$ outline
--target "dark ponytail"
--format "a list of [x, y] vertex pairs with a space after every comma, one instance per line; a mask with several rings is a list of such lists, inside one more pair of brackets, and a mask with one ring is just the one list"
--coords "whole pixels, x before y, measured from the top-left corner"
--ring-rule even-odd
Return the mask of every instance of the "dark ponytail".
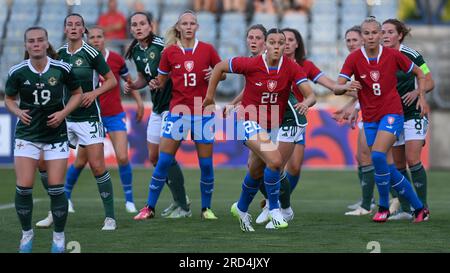
[[[129, 18], [128, 22], [130, 30], [131, 28], [131, 19], [136, 15], [143, 15], [146, 17], [149, 24], [150, 25], [152, 25], [153, 17], [151, 13], [149, 12], [134, 12]], [[125, 58], [127, 59], [131, 59], [132, 57], [132, 52], [134, 47], [138, 44], [138, 40], [134, 38], [130, 45], [128, 47], [125, 54]], [[154, 35], [153, 31], [150, 31], [149, 35], [145, 38], [145, 42], [149, 45], [152, 43], [154, 36]]]

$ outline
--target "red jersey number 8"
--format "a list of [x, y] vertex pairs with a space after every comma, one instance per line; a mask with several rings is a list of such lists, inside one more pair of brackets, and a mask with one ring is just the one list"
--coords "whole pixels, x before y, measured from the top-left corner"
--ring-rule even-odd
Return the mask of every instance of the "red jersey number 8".
[[381, 95], [381, 87], [379, 83], [373, 83], [372, 88], [373, 86], [373, 91], [374, 95], [379, 96]]

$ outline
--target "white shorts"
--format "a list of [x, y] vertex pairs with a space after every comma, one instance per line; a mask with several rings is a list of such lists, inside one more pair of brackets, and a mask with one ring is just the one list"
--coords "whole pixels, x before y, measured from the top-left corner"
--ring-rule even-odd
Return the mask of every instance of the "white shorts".
[[425, 140], [426, 138], [428, 127], [428, 118], [424, 117], [420, 119], [411, 119], [405, 122], [404, 123], [404, 127], [402, 132], [393, 146], [398, 146], [405, 145], [406, 140], [407, 141], [414, 140]]
[[358, 124], [358, 127], [360, 130], [363, 129], [364, 123], [363, 125], [363, 121], [358, 121], [357, 126]]
[[164, 112], [160, 114], [152, 113], [149, 119], [147, 129], [147, 142], [154, 144], [158, 144], [160, 143], [160, 139], [162, 135], [163, 119], [164, 121], [167, 117], [168, 111], [164, 111]]
[[296, 126], [284, 126], [279, 129], [277, 139], [278, 142], [283, 142], [304, 144], [303, 139], [304, 141], [304, 133], [306, 129], [306, 127]]
[[42, 151], [44, 160], [48, 160], [67, 159], [69, 156], [69, 152], [68, 141], [63, 141], [65, 142], [51, 144], [32, 142], [24, 140], [19, 139], [15, 139], [14, 148], [14, 157], [26, 157], [34, 159], [39, 160]]
[[86, 121], [82, 122], [67, 122], [68, 137], [69, 141], [69, 146], [74, 149], [78, 145], [86, 146], [90, 145], [104, 142], [105, 134], [104, 128], [102, 122], [92, 121]]

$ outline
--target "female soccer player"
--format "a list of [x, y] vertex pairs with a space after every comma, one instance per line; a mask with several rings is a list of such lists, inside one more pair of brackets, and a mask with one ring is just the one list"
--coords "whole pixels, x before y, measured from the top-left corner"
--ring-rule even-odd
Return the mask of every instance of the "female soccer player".
[[[153, 33], [152, 18], [150, 14], [143, 12], [136, 12], [130, 16], [130, 30], [134, 38], [126, 53], [125, 57], [133, 60], [137, 68], [137, 78], [135, 82], [128, 82], [125, 86], [125, 90], [138, 89], [145, 87], [153, 79], [157, 76], [157, 71], [161, 58], [161, 54], [164, 47], [164, 40]], [[147, 144], [150, 162], [154, 166], [158, 163], [159, 147], [162, 129], [162, 121], [166, 115], [169, 108], [169, 104], [172, 97], [172, 83], [170, 79], [162, 91], [150, 90], [153, 107], [147, 128]], [[174, 160], [168, 170], [168, 178], [166, 182], [172, 194], [174, 202], [161, 213], [162, 217], [178, 218], [191, 216], [191, 212], [189, 206], [185, 190], [183, 174], [178, 163]]]
[[[186, 138], [190, 129], [192, 138], [196, 145], [201, 172], [201, 178], [200, 182], [202, 210], [201, 215], [202, 219], [217, 219], [211, 208], [211, 202], [214, 185], [214, 179], [212, 155], [214, 136], [213, 128], [214, 120], [214, 114], [203, 114], [202, 101], [206, 93], [207, 85], [211, 70], [221, 60], [216, 51], [210, 44], [196, 40], [196, 33], [199, 27], [195, 13], [188, 10], [180, 15], [176, 24], [170, 29], [166, 40], [171, 45], [163, 51], [158, 70], [158, 76], [150, 82], [152, 89], [159, 89], [164, 88], [170, 76], [173, 82], [172, 95], [170, 102], [170, 110], [164, 123], [163, 134], [161, 140], [159, 158], [151, 180], [147, 204], [134, 219], [142, 220], [154, 217], [155, 206], [168, 175], [168, 170], [174, 161], [175, 155], [182, 140]], [[177, 41], [173, 45], [171, 41]], [[156, 92], [164, 92], [162, 89]]]
[[[371, 150], [371, 155], [375, 170], [375, 180], [379, 193], [379, 210], [372, 219], [376, 222], [385, 222], [389, 216], [389, 185], [406, 198], [415, 209], [415, 222], [427, 221], [429, 214], [428, 210], [418, 198], [407, 179], [396, 169], [393, 163], [391, 148], [402, 130], [403, 122], [403, 112], [400, 97], [396, 89], [397, 80], [395, 75], [398, 69], [408, 73], [413, 73], [417, 76], [419, 84], [419, 99], [415, 107], [421, 110], [421, 116], [427, 114], [428, 106], [424, 98], [425, 88], [425, 78], [423, 72], [406, 57], [397, 51], [380, 45], [382, 36], [381, 31], [381, 25], [374, 17], [369, 17], [361, 25], [364, 46], [360, 49], [353, 52], [347, 57], [342, 69], [338, 80], [338, 84], [345, 84], [353, 74], [360, 85], [353, 85], [358, 91], [358, 96], [361, 106], [367, 143]], [[338, 96], [346, 92], [335, 91]]]
[[[120, 85], [118, 84], [113, 88], [99, 96], [99, 100], [103, 125], [109, 135], [114, 148], [119, 167], [119, 172], [126, 200], [125, 205], [127, 212], [133, 213], [137, 211], [134, 205], [132, 187], [132, 171], [128, 156], [128, 144], [125, 120], [126, 116], [121, 104], [120, 91]], [[89, 44], [93, 46], [101, 52], [114, 75], [118, 83], [122, 77], [126, 82], [131, 80], [125, 61], [119, 54], [106, 48], [105, 45], [104, 31], [101, 27], [95, 26], [89, 29], [88, 40]], [[66, 181], [65, 189], [68, 199], [71, 200], [71, 195], [80, 173], [88, 161], [86, 149], [79, 147], [75, 161], [69, 168]], [[137, 121], [141, 121], [144, 111], [144, 106], [140, 95], [138, 91], [132, 89], [131, 94], [137, 105], [137, 113], [136, 117]], [[47, 227], [52, 224], [51, 218], [49, 213], [49, 217], [37, 223], [37, 227]], [[101, 84], [103, 79], [100, 79]]]
[[[109, 172], [105, 169], [104, 152], [103, 148], [104, 134], [97, 97], [116, 86], [117, 82], [114, 76], [101, 53], [97, 50], [83, 41], [83, 36], [87, 31], [85, 27], [83, 16], [74, 13], [68, 15], [64, 21], [64, 31], [67, 37], [67, 44], [58, 50], [59, 58], [63, 61], [71, 64], [74, 73], [79, 80], [83, 90], [82, 101], [79, 108], [72, 112], [67, 118], [69, 144], [73, 149], [78, 145], [78, 149], [86, 149], [87, 158], [92, 172], [96, 179], [98, 188], [103, 204], [106, 216], [102, 230], [116, 230], [116, 224], [114, 210], [113, 191], [111, 179]], [[71, 168], [66, 179], [70, 177], [78, 177], [79, 173], [82, 169]], [[104, 79], [103, 84], [99, 87], [99, 73]], [[68, 95], [65, 100], [70, 99]]]
[[[81, 104], [82, 89], [69, 64], [52, 59], [47, 55], [55, 57], [56, 54], [48, 41], [48, 35], [46, 30], [40, 27], [31, 27], [26, 30], [24, 36], [26, 53], [25, 60], [10, 69], [6, 85], [5, 104], [9, 111], [19, 118], [15, 132], [14, 155], [15, 159], [16, 183], [15, 207], [22, 227], [22, 238], [20, 243], [19, 252], [28, 253], [32, 251], [34, 233], [31, 224], [33, 204], [32, 191], [35, 173], [41, 153], [43, 153], [43, 159], [48, 171], [48, 191], [51, 201], [51, 212], [55, 221], [51, 251], [58, 253], [65, 251], [65, 240], [64, 231], [68, 210], [67, 198], [64, 192], [64, 176], [69, 154], [67, 130], [65, 118]], [[66, 87], [71, 92], [71, 98], [63, 104], [64, 91]], [[20, 106], [16, 101], [18, 95], [20, 99]]]
[[206, 97], [204, 101], [204, 106], [214, 104], [214, 96], [220, 76], [224, 73], [234, 73], [243, 74], [246, 78], [246, 82], [241, 106], [238, 110], [238, 117], [237, 126], [238, 134], [244, 134], [244, 143], [252, 151], [249, 166], [249, 170], [243, 182], [241, 196], [238, 202], [233, 204], [231, 212], [239, 219], [241, 230], [245, 232], [254, 230], [251, 224], [251, 217], [248, 212], [248, 207], [259, 188], [258, 174], [263, 173], [264, 181], [268, 195], [271, 220], [275, 228], [286, 228], [289, 224], [284, 220], [279, 208], [278, 200], [280, 185], [279, 181], [283, 163], [283, 158], [274, 142], [270, 139], [269, 132], [278, 127], [281, 122], [289, 97], [292, 81], [296, 83], [305, 98], [304, 102], [294, 105], [302, 115], [316, 102], [312, 90], [307, 82], [306, 76], [300, 66], [290, 59], [283, 57], [286, 38], [282, 31], [278, 29], [272, 29], [267, 32], [266, 46], [267, 50], [264, 54], [254, 57], [239, 57], [220, 62], [213, 70]]
[[[420, 200], [427, 207], [426, 193], [427, 191], [427, 176], [421, 162], [421, 154], [422, 148], [425, 144], [428, 122], [427, 116], [420, 117], [420, 111], [415, 108], [419, 95], [419, 90], [416, 88], [414, 75], [402, 73], [400, 70], [397, 74], [397, 89], [401, 97], [402, 101], [404, 116], [404, 130], [399, 139], [394, 145], [393, 152], [394, 161], [397, 169], [407, 178], [407, 165], [411, 173], [412, 182]], [[434, 86], [434, 82], [429, 69], [421, 54], [415, 50], [402, 44], [406, 36], [409, 34], [410, 30], [405, 24], [397, 19], [389, 19], [384, 21], [382, 26], [383, 42], [384, 46], [398, 50], [416, 64], [421, 69], [425, 76], [425, 80], [426, 84], [425, 91], [428, 92], [432, 90]], [[403, 198], [399, 195], [399, 199], [402, 209], [389, 218], [390, 220], [405, 219], [411, 219], [410, 204]]]

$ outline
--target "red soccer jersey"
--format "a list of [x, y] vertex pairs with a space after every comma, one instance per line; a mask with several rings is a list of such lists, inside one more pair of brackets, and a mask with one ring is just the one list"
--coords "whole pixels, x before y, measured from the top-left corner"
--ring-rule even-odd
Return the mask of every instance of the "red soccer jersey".
[[[196, 40], [193, 49], [183, 48], [177, 45], [173, 45], [165, 49], [162, 54], [158, 70], [159, 74], [169, 75], [173, 83], [172, 94], [172, 98], [170, 102], [170, 112], [177, 105], [185, 105], [189, 107], [192, 115], [194, 114], [194, 97], [201, 97], [200, 106], [205, 96], [209, 82], [204, 79], [206, 74], [205, 69], [212, 68], [221, 61], [220, 57], [212, 45]], [[195, 114], [200, 114], [198, 108]]]
[[108, 26], [120, 24], [121, 26], [120, 30], [113, 31], [107, 32], [104, 33], [105, 39], [122, 39], [122, 40], [127, 38], [127, 20], [125, 16], [121, 13], [119, 12], [107, 12], [109, 13], [102, 14], [99, 18], [97, 24], [102, 27], [108, 27]]
[[363, 47], [351, 53], [346, 59], [339, 76], [351, 80], [351, 76], [355, 74], [355, 80], [362, 84], [362, 88], [358, 93], [358, 97], [361, 107], [363, 122], [375, 122], [379, 121], [387, 114], [403, 114], [401, 99], [396, 88], [397, 82], [396, 71], [401, 70], [406, 73], [410, 73], [414, 67], [414, 63], [396, 49], [392, 49], [380, 46], [378, 58], [369, 59]]
[[[307, 78], [315, 83], [317, 83], [317, 81], [324, 73], [311, 61], [305, 59], [302, 64], [300, 64], [306, 74]], [[295, 90], [294, 94], [297, 99], [300, 103], [304, 98], [302, 94], [298, 89], [297, 85], [293, 82], [292, 85], [293, 90]]]
[[289, 97], [292, 82], [299, 84], [307, 81], [306, 75], [301, 67], [294, 61], [286, 57], [282, 57], [278, 66], [273, 68], [268, 66], [265, 60], [265, 54], [254, 57], [236, 57], [229, 60], [229, 68], [232, 73], [244, 74], [245, 78], [245, 84], [242, 102], [245, 112], [239, 116], [244, 115], [245, 120], [252, 120], [257, 121], [260, 126], [266, 129], [277, 128], [281, 123]]
[[[105, 59], [110, 68], [114, 75], [117, 81], [117, 85], [115, 87], [99, 96], [100, 107], [102, 116], [111, 116], [116, 115], [124, 111], [121, 103], [120, 84], [120, 77], [128, 75], [128, 69], [126, 65], [125, 61], [122, 56], [117, 53], [110, 51], [106, 49]], [[100, 83], [102, 83], [104, 79], [100, 75]]]

